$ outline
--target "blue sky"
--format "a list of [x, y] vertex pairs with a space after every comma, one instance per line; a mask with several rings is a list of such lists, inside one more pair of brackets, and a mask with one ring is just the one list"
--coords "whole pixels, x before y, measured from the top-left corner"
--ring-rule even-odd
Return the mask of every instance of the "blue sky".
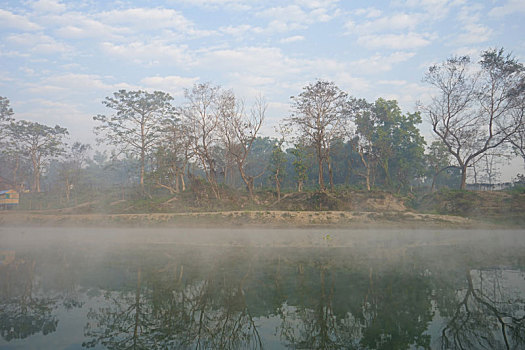
[[[69, 128], [72, 139], [94, 142], [92, 115], [109, 112], [100, 102], [118, 89], [162, 90], [172, 94], [178, 103], [182, 102], [183, 90], [198, 82], [211, 82], [232, 90], [248, 104], [261, 92], [270, 104], [264, 134], [270, 135], [279, 121], [289, 115], [289, 97], [300, 93], [302, 87], [318, 78], [331, 80], [351, 95], [373, 100], [379, 97], [398, 100], [404, 111], [415, 111], [416, 101], [426, 101], [431, 91], [421, 80], [427, 67], [455, 54], [469, 54], [476, 58], [480, 51], [492, 47], [503, 47], [514, 54], [522, 63], [525, 59], [525, 0], [474, 1], [470, 0], [403, 0], [381, 1], [309, 0], [276, 1], [272, 0], [220, 0], [98, 1], [93, 0], [61, 1], [54, 0], [16, 1], [3, 0], [0, 5], [0, 96], [9, 97], [16, 117]], [[424, 135], [429, 139], [428, 127], [423, 126]]]

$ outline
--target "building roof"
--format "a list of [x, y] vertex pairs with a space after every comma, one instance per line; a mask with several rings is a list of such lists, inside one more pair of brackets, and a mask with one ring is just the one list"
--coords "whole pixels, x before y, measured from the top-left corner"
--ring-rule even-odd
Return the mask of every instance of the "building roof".
[[0, 191], [0, 195], [6, 194], [9, 193], [17, 193], [17, 191], [11, 189], [9, 190]]

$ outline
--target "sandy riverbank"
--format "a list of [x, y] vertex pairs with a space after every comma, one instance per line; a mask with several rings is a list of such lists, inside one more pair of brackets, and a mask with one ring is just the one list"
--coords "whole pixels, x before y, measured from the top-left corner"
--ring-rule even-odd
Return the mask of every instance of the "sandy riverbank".
[[358, 212], [336, 211], [235, 211], [188, 213], [159, 213], [137, 214], [59, 214], [51, 212], [34, 212], [13, 211], [0, 213], [0, 226], [52, 226], [113, 227], [117, 226], [164, 227], [236, 227], [240, 226], [257, 227], [300, 227], [323, 226], [351, 228], [366, 228], [370, 227], [389, 228], [433, 228], [437, 227], [450, 228], [477, 228], [484, 225], [470, 219], [456, 216], [414, 213], [409, 211], [403, 212]]

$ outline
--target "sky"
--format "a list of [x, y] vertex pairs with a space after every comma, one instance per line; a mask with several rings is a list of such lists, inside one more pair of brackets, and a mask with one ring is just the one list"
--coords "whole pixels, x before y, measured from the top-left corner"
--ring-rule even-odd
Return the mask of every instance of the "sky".
[[[379, 1], [329, 0], [170, 0], [156, 1], [90, 0], [60, 1], [56, 0], [22, 1], [1, 0], [0, 8], [0, 95], [8, 98], [17, 118], [68, 128], [72, 140], [94, 143], [92, 116], [112, 113], [101, 104], [104, 98], [121, 89], [170, 92], [177, 104], [184, 103], [184, 90], [196, 83], [208, 82], [232, 90], [249, 105], [258, 94], [264, 95], [269, 105], [263, 133], [270, 136], [280, 121], [290, 115], [290, 96], [299, 94], [304, 86], [318, 79], [330, 80], [351, 96], [372, 101], [380, 97], [397, 100], [404, 112], [414, 112], [418, 101], [427, 102], [433, 90], [421, 80], [429, 66], [455, 55], [469, 55], [477, 61], [481, 50], [503, 47], [521, 62], [525, 62], [525, 0], [401, 0]], [[427, 141], [432, 137], [428, 122], [420, 127]]]

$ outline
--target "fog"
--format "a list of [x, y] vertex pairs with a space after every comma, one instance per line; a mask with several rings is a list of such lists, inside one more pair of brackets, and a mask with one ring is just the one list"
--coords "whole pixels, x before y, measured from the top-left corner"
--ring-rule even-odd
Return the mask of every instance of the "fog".
[[301, 229], [107, 228], [46, 228], [0, 227], [0, 348], [56, 349], [109, 348], [225, 348], [358, 348], [516, 348], [525, 345], [525, 230], [361, 230], [318, 228]]

